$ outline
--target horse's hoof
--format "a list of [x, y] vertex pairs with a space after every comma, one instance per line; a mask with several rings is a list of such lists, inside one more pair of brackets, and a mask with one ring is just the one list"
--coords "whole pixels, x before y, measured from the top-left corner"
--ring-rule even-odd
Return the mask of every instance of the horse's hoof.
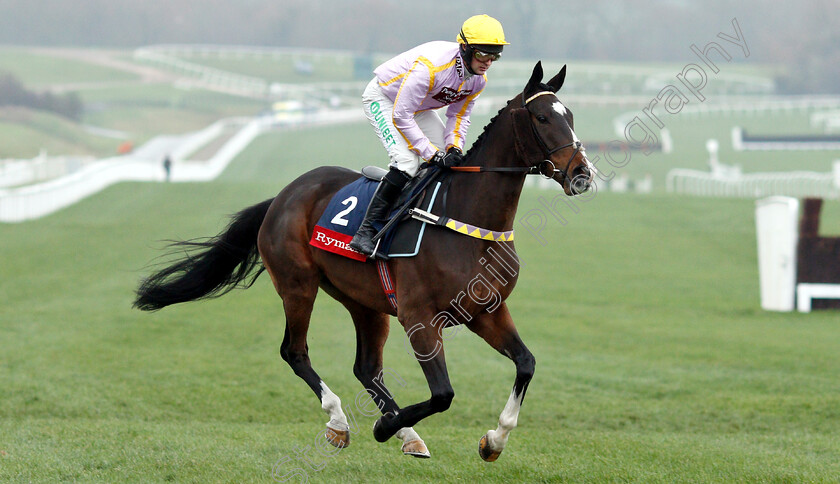
[[478, 448], [479, 454], [484, 461], [489, 462], [493, 462], [497, 460], [501, 453], [501, 450], [497, 451], [492, 449], [489, 444], [487, 434], [480, 439]]
[[393, 436], [398, 429], [394, 429], [392, 422], [395, 416], [392, 412], [386, 413], [375, 422], [373, 429], [374, 437], [376, 441], [381, 443], [385, 442]]
[[349, 430], [340, 430], [334, 429], [328, 426], [325, 431], [324, 435], [327, 441], [334, 446], [338, 448], [345, 448], [349, 446], [350, 440], [350, 434]]
[[403, 443], [402, 452], [406, 455], [410, 455], [414, 457], [421, 458], [430, 458], [430, 454], [423, 440], [418, 439]]

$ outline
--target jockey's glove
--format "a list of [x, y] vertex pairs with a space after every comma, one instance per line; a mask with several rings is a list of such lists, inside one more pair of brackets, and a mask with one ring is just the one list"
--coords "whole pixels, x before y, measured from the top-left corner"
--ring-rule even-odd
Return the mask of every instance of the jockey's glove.
[[465, 160], [465, 156], [459, 148], [453, 146], [448, 149], [446, 153], [439, 151], [429, 160], [429, 164], [445, 168], [456, 167], [461, 165]]

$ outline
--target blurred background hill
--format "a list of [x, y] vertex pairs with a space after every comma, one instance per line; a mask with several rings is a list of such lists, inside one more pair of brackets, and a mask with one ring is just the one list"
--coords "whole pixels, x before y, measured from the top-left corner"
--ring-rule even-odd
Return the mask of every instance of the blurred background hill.
[[[358, 98], [375, 65], [394, 54], [428, 40], [453, 39], [463, 19], [483, 11], [502, 20], [510, 45], [490, 76], [491, 82], [473, 116], [474, 126], [483, 126], [502, 103], [521, 89], [536, 60], [542, 59], [547, 73], [570, 65], [562, 96], [576, 112], [576, 129], [593, 152], [606, 157], [607, 141], [624, 138], [624, 127], [669, 84], [679, 84], [674, 76], [691, 63], [701, 63], [691, 48], [718, 42], [733, 56], [729, 62], [712, 53], [722, 72], [709, 76], [704, 92], [708, 101], [690, 103], [680, 116], [667, 117], [661, 152], [635, 159], [628, 173], [651, 179], [655, 190], [664, 189], [668, 169], [708, 167], [707, 139], [721, 140], [719, 158], [751, 172], [788, 168], [789, 154], [737, 151], [729, 141], [736, 126], [756, 134], [832, 136], [840, 125], [838, 101], [819, 97], [840, 91], [840, 35], [833, 26], [840, 23], [836, 0], [813, 0], [771, 7], [757, 0], [739, 2], [668, 0], [614, 2], [570, 0], [562, 3], [537, 0], [503, 3], [482, 0], [407, 2], [387, 0], [247, 0], [239, 2], [206, 1], [50, 0], [35, 3], [18, 0], [0, 0], [0, 158], [26, 160], [56, 156], [102, 158], [130, 153], [156, 163], [173, 147], [174, 137], [193, 134], [223, 119], [265, 117], [281, 127], [317, 112], [339, 119], [347, 112], [363, 125]], [[835, 154], [823, 150], [797, 160], [798, 168], [825, 172]], [[200, 151], [180, 154], [205, 161], [231, 134], [224, 130]], [[718, 35], [736, 36], [734, 18], [750, 55]], [[352, 151], [377, 145], [364, 130]], [[62, 162], [62, 166], [81, 166], [84, 161]], [[155, 150], [141, 149], [151, 142]]]
[[164, 43], [198, 43], [344, 49], [377, 52], [401, 51], [426, 40], [454, 38], [454, 30], [464, 18], [482, 11], [502, 19], [511, 45], [506, 51], [513, 57], [571, 60], [685, 62], [690, 45], [712, 41], [718, 32], [732, 32], [731, 19], [738, 18], [752, 53], [747, 61], [777, 64], [783, 68], [779, 75], [779, 89], [791, 93], [840, 93], [840, 47], [840, 9], [836, 0], [770, 3], [764, 0], [724, 1], [655, 0], [615, 2], [604, 0], [569, 0], [562, 2], [531, 0], [509, 2], [428, 0], [423, 2], [401, 2], [390, 0], [248, 0], [234, 2], [219, 0], [155, 0], [140, 2], [129, 0], [50, 0], [35, 2], [25, 0], [1, 0], [0, 5], [0, 44], [39, 46], [130, 47]]

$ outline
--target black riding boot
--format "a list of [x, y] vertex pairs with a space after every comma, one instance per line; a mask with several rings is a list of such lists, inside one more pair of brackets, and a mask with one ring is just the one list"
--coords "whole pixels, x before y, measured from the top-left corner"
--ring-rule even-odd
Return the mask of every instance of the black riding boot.
[[377, 233], [373, 223], [386, 221], [394, 203], [397, 199], [405, 185], [412, 177], [397, 169], [392, 167], [379, 184], [368, 207], [362, 224], [349, 244], [352, 249], [369, 256], [374, 252], [376, 245], [371, 240]]

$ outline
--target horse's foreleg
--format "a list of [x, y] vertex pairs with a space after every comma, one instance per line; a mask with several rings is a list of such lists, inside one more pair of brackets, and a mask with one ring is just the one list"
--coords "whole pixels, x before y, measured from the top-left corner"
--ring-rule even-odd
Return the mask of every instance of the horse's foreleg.
[[405, 429], [401, 434], [402, 438], [412, 437], [410, 429], [406, 429], [434, 413], [443, 412], [449, 408], [454, 395], [449, 379], [444, 356], [441, 338], [437, 328], [430, 324], [432, 318], [411, 324], [403, 322], [409, 340], [426, 378], [432, 395], [429, 400], [402, 408], [395, 413], [388, 412], [378, 420], [374, 427], [374, 436], [377, 441], [384, 442], [401, 430]]
[[419, 458], [430, 458], [430, 453], [425, 443], [412, 427], [404, 427], [396, 433], [397, 438], [401, 439], [403, 442], [401, 449], [404, 454]]
[[[394, 414], [398, 413], [399, 408], [390, 391], [386, 388], [384, 380], [385, 375], [392, 372], [383, 369], [383, 349], [389, 333], [390, 325], [388, 315], [372, 310], [352, 301], [341, 298], [342, 302], [351, 314], [356, 330], [356, 358], [353, 369], [355, 375], [362, 384], [377, 406], [383, 414]], [[430, 455], [424, 442], [411, 427], [400, 429], [395, 435], [403, 441], [402, 450], [404, 454], [427, 459]], [[400, 375], [390, 375], [401, 381]]]
[[491, 313], [483, 313], [466, 325], [495, 349], [512, 360], [516, 367], [516, 377], [513, 389], [505, 406], [499, 418], [498, 427], [494, 430], [490, 430], [479, 441], [479, 455], [486, 461], [496, 461], [505, 446], [511, 431], [516, 427], [521, 406], [529, 383], [534, 373], [535, 359], [519, 337], [506, 305], [502, 304], [497, 310]]

